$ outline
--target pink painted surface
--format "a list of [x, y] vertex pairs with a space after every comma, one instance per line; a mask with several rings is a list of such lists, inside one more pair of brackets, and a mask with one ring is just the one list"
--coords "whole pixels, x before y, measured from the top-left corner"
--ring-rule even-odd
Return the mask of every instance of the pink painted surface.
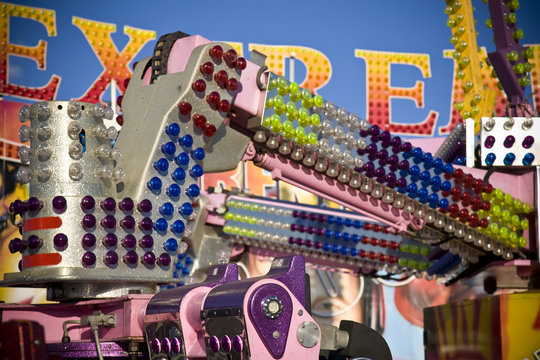
[[214, 193], [210, 194], [204, 191], [203, 194], [207, 200], [206, 208], [208, 212], [208, 215], [206, 219], [206, 222], [213, 225], [221, 226], [225, 226], [225, 219], [221, 216], [220, 216], [215, 213], [216, 209], [220, 208], [224, 206], [227, 198], [227, 194], [223, 193]]
[[403, 211], [350, 187], [312, 169], [304, 166], [275, 153], [269, 153], [262, 155], [261, 161], [256, 161], [256, 165], [266, 170], [270, 171], [274, 180], [281, 180], [317, 195], [338, 203], [354, 211], [362, 213], [376, 221], [380, 222], [392, 227], [401, 232], [405, 232], [409, 224], [420, 229], [423, 225], [423, 221], [412, 217]]
[[[276, 280], [270, 279], [264, 279], [253, 284], [247, 291], [244, 299], [243, 308], [245, 314], [249, 313], [249, 301], [253, 292], [262, 285], [269, 284], [277, 284], [287, 291], [293, 303], [293, 308], [290, 326], [286, 345], [285, 352], [282, 358], [287, 360], [296, 359], [300, 360], [319, 359], [320, 341], [313, 348], [305, 348], [297, 341], [297, 329], [303, 322], [308, 321], [316, 323], [306, 310], [287, 287]], [[258, 360], [275, 360], [267, 350], [264, 344], [260, 338], [249, 316], [245, 315], [245, 319], [246, 327], [249, 341], [250, 351], [254, 358]], [[298, 310], [302, 310], [302, 315], [298, 315]]]
[[[257, 116], [262, 117], [264, 109], [264, 105], [266, 90], [260, 90], [257, 85], [257, 75], [260, 68], [259, 66], [247, 60], [247, 67], [242, 71], [240, 79], [240, 91], [236, 94], [236, 98], [234, 102], [234, 106], [237, 110], [240, 109], [244, 112], [239, 112], [240, 116], [246, 119], [253, 116]], [[266, 84], [268, 76], [266, 72], [266, 74], [261, 75], [261, 81]]]
[[[116, 314], [116, 328], [99, 328], [99, 336], [102, 341], [116, 341], [137, 338], [143, 339], [144, 335], [143, 324], [144, 311], [148, 302], [153, 295], [129, 295], [113, 299], [84, 301], [72, 304], [44, 304], [34, 305], [0, 304], [3, 322], [11, 320], [29, 320], [39, 322], [45, 328], [45, 342], [50, 343], [60, 343], [63, 335], [62, 325], [65, 320], [80, 320], [80, 316], [89, 315], [98, 310], [105, 314]], [[90, 327], [81, 327], [75, 324], [67, 324], [68, 334], [72, 341], [93, 341], [93, 334]]]
[[190, 291], [183, 297], [180, 307], [180, 321], [182, 328], [184, 342], [187, 358], [193, 358], [206, 357], [206, 346], [204, 342], [204, 336], [200, 317], [200, 313], [202, 309], [203, 301], [212, 288], [211, 287], [201, 286]]
[[[172, 46], [167, 65], [167, 74], [175, 73], [184, 71], [190, 56], [194, 48], [198, 46], [210, 43], [211, 41], [199, 35], [194, 35], [177, 40]], [[148, 68], [143, 77], [143, 85], [149, 85], [150, 83], [152, 67]]]

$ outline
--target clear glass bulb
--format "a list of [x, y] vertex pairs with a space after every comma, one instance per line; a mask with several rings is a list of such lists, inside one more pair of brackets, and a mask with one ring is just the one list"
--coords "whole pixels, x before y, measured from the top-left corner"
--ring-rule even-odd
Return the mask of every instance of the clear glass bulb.
[[76, 119], [79, 118], [81, 110], [81, 105], [79, 102], [71, 101], [70, 101], [67, 108], [67, 112], [68, 116], [72, 119]]
[[47, 119], [51, 112], [51, 109], [48, 103], [43, 102], [37, 105], [39, 106], [37, 107], [39, 119], [42, 121]]
[[111, 126], [107, 130], [107, 137], [111, 140], [115, 140], [117, 138], [118, 134], [118, 132], [116, 128]]
[[82, 128], [80, 124], [75, 122], [70, 122], [68, 125], [68, 130], [67, 128], [68, 136], [72, 139], [77, 141], [82, 130]]
[[83, 172], [82, 166], [78, 163], [72, 163], [69, 168], [69, 176], [71, 180], [77, 181], [81, 179], [82, 178]]
[[26, 123], [24, 122], [30, 121], [31, 112], [31, 108], [29, 106], [25, 105], [23, 105], [20, 110], [18, 114], [18, 118], [21, 123]]
[[98, 103], [96, 103], [90, 108], [91, 113], [94, 117], [103, 118], [105, 114], [105, 110], [102, 104]]
[[38, 135], [40, 138], [41, 139], [48, 139], [52, 134], [52, 128], [49, 124], [45, 123], [41, 123], [38, 127]]
[[19, 158], [23, 164], [27, 164], [30, 162], [31, 150], [26, 146], [21, 146], [19, 149], [18, 154]]
[[69, 145], [68, 152], [71, 158], [75, 159], [79, 159], [82, 156], [83, 148], [82, 144], [77, 141], [74, 141]]
[[94, 153], [96, 157], [100, 158], [101, 159], [105, 159], [109, 158], [110, 154], [110, 151], [108, 146], [104, 144], [103, 144], [97, 148]]
[[37, 150], [37, 154], [40, 160], [42, 161], [46, 160], [52, 155], [52, 151], [51, 147], [48, 144], [42, 143], [40, 145], [39, 143]]
[[103, 117], [108, 120], [112, 120], [114, 116], [114, 112], [112, 108], [110, 107], [106, 107], [104, 111], [104, 115]]
[[22, 143], [25, 143], [29, 141], [31, 137], [31, 128], [26, 125], [22, 125], [19, 129], [19, 138]]
[[29, 169], [27, 167], [21, 166], [17, 171], [17, 177], [18, 181], [24, 184], [26, 184], [30, 182], [31, 173]]
[[39, 180], [44, 181], [48, 180], [49, 179], [51, 175], [51, 171], [49, 167], [47, 165], [43, 164], [42, 164], [38, 166], [36, 170], [36, 174]]
[[103, 124], [99, 124], [93, 129], [93, 133], [98, 137], [105, 138], [107, 138], [107, 130]]
[[116, 168], [114, 171], [113, 177], [116, 182], [118, 182], [124, 179], [125, 177], [125, 173], [123, 169], [121, 168]]
[[107, 166], [104, 166], [103, 168], [97, 171], [97, 175], [101, 178], [105, 180], [108, 180], [112, 178], [113, 173], [111, 169]]
[[122, 154], [121, 154], [120, 150], [116, 149], [112, 149], [110, 153], [110, 155], [111, 159], [117, 161], [121, 158]]

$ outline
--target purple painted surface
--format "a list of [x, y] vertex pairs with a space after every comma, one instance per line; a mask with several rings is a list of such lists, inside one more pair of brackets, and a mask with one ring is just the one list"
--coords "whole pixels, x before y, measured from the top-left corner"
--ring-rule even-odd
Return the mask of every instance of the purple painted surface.
[[[293, 307], [291, 298], [285, 289], [276, 284], [266, 284], [261, 286], [253, 292], [249, 302], [249, 315], [257, 332], [268, 350], [274, 358], [281, 358], [285, 351], [292, 313]], [[266, 316], [263, 311], [262, 304], [267, 297], [275, 296], [281, 300], [283, 306], [281, 314], [276, 319], [271, 319]], [[275, 331], [279, 331], [279, 337], [274, 337], [273, 335]]]
[[238, 277], [238, 269], [236, 264], [227, 264], [225, 265], [218, 265], [210, 268], [208, 276], [203, 282], [184, 286], [162, 291], [153, 296], [146, 309], [146, 314], [175, 313], [179, 311], [183, 297], [191, 290], [200, 286], [212, 287], [224, 283], [237, 281]]
[[[57, 355], [64, 359], [97, 358], [96, 346], [95, 346], [94, 342], [73, 342], [71, 343], [67, 343], [47, 344], [46, 347], [48, 356]], [[129, 354], [120, 344], [113, 342], [101, 342], [101, 349], [103, 357], [122, 358], [127, 358]]]
[[211, 290], [206, 299], [203, 307], [205, 310], [229, 308], [242, 308], [245, 294], [252, 285], [258, 281], [264, 279], [271, 278], [281, 282], [288, 287], [303, 306], [305, 306], [305, 262], [303, 256], [294, 256], [290, 257], [274, 258], [270, 271], [265, 275], [261, 277], [247, 279], [242, 281], [231, 282], [215, 288]]
[[[513, 38], [513, 34], [517, 29], [516, 23], [507, 23], [505, 19], [506, 15], [510, 13], [510, 10], [505, 2], [500, 0], [489, 0], [489, 9], [494, 36], [494, 40], [496, 47], [496, 51], [488, 54], [488, 57], [497, 74], [506, 94], [513, 106], [522, 103], [524, 95], [524, 89], [519, 83], [519, 77], [514, 73], [512, 63], [506, 58], [509, 51], [517, 51], [519, 55], [519, 60], [513, 64], [525, 62], [520, 54], [527, 48], [520, 46], [519, 41]], [[520, 76], [529, 76], [524, 73]], [[518, 114], [511, 114], [515, 116]]]

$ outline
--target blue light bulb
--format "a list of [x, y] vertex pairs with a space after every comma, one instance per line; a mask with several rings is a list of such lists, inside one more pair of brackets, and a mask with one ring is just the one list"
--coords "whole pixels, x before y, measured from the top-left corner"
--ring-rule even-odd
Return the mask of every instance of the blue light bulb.
[[344, 219], [340, 217], [337, 217], [336, 220], [336, 225], [341, 226], [344, 224]]
[[434, 171], [435, 169], [435, 174], [439, 174], [443, 172], [444, 167], [444, 163], [442, 159], [438, 158], [437, 158], [433, 161]]
[[147, 182], [147, 187], [151, 190], [155, 191], [160, 190], [162, 186], [162, 182], [160, 178], [156, 177], [152, 177], [148, 183]]
[[171, 184], [167, 190], [167, 195], [171, 197], [177, 197], [180, 195], [181, 191], [181, 189], [179, 185], [175, 184]]
[[340, 231], [335, 231], [334, 233], [334, 237], [337, 241], [338, 240], [341, 238], [342, 234]]
[[341, 249], [341, 254], [343, 255], [347, 255], [349, 251], [348, 247], [344, 246]]
[[416, 165], [414, 165], [409, 168], [408, 173], [413, 177], [418, 177], [420, 174], [420, 168]]
[[342, 236], [342, 240], [346, 242], [350, 240], [351, 238], [351, 234], [350, 234], [347, 232], [343, 232]]
[[326, 251], [330, 251], [332, 247], [330, 243], [325, 243], [323, 246], [323, 250]]
[[337, 253], [339, 252], [341, 248], [340, 245], [336, 244], [332, 246], [332, 251], [333, 253]]
[[203, 169], [200, 165], [196, 164], [191, 168], [190, 173], [190, 175], [195, 178], [201, 177], [204, 173]]
[[333, 235], [333, 231], [331, 229], [327, 229], [325, 232], [325, 236], [328, 238], [332, 237]]
[[179, 140], [180, 145], [185, 146], [183, 147], [190, 148], [193, 144], [193, 139], [191, 135], [187, 134], [188, 135], [185, 135], [180, 139]]
[[177, 250], [178, 248], [178, 244], [177, 240], [173, 238], [169, 238], [165, 243], [164, 245], [164, 249], [167, 251], [173, 252]]
[[505, 157], [503, 161], [505, 165], [509, 166], [512, 165], [515, 160], [516, 157], [514, 153], [508, 153]]
[[493, 164], [496, 159], [496, 155], [494, 153], [490, 153], [486, 156], [485, 161], [485, 163], [489, 166], [493, 165]]
[[358, 243], [360, 240], [360, 236], [357, 234], [353, 234], [351, 238], [354, 243]]
[[173, 155], [176, 151], [176, 147], [174, 143], [172, 142], [167, 142], [161, 146], [161, 151], [166, 155]]
[[523, 158], [522, 163], [524, 164], [522, 165], [529, 166], [533, 164], [535, 158], [534, 154], [530, 153], [527, 153]]
[[448, 174], [452, 174], [454, 170], [453, 166], [451, 165], [453, 164], [448, 163], [446, 164], [445, 164], [443, 169], [444, 173]]
[[161, 158], [155, 162], [154, 163], [154, 168], [158, 171], [164, 172], [168, 170], [169, 166], [169, 164], [168, 160], [164, 158]]
[[179, 211], [182, 215], [187, 216], [191, 215], [193, 212], [193, 208], [191, 203], [187, 202], [185, 203], [183, 203], [180, 208]]
[[167, 221], [163, 218], [160, 218], [155, 221], [154, 226], [155, 230], [160, 231], [166, 231], [168, 225]]
[[170, 202], [166, 202], [160, 207], [159, 211], [161, 215], [165, 216], [169, 216], [173, 214], [174, 212], [174, 207]]
[[350, 251], [350, 255], [352, 256], [356, 256], [358, 254], [358, 250], [355, 248], [351, 248]]
[[332, 224], [335, 223], [336, 220], [334, 216], [328, 216], [327, 221], [328, 224]]
[[177, 181], [181, 181], [185, 179], [186, 175], [185, 171], [181, 168], [176, 168], [171, 176], [173, 180]]
[[347, 218], [345, 220], [345, 226], [350, 227], [352, 226], [353, 222], [351, 219]]
[[427, 183], [430, 183], [431, 179], [431, 175], [429, 171], [425, 170], [420, 175], [421, 180]]
[[183, 152], [182, 152], [174, 159], [175, 163], [179, 166], [184, 166], [188, 164], [189, 162], [189, 157], [187, 153]]
[[432, 154], [428, 152], [429, 153], [425, 153], [423, 157], [423, 164], [425, 169], [430, 169], [433, 165], [433, 158]]
[[444, 181], [441, 185], [441, 189], [444, 191], [450, 191], [452, 187], [451, 183], [448, 181]]
[[200, 161], [204, 159], [205, 157], [205, 152], [203, 148], [199, 147], [195, 149], [194, 149], [191, 154], [193, 159], [196, 160]]
[[439, 201], [439, 208], [440, 206], [443, 210], [444, 209], [448, 208], [449, 204], [448, 200], [444, 198]]
[[171, 123], [166, 127], [165, 131], [169, 136], [174, 137], [178, 136], [180, 132], [180, 129], [179, 125], [175, 123]]
[[184, 222], [180, 220], [176, 220], [172, 225], [171, 227], [171, 231], [176, 234], [180, 234], [184, 232], [185, 228], [185, 226]]
[[199, 185], [193, 184], [191, 185], [190, 185], [186, 191], [186, 192], [188, 196], [193, 198], [199, 196], [200, 194], [200, 190], [198, 186]]
[[358, 220], [355, 220], [353, 223], [354, 228], [355, 228], [359, 229], [363, 227], [363, 222]]

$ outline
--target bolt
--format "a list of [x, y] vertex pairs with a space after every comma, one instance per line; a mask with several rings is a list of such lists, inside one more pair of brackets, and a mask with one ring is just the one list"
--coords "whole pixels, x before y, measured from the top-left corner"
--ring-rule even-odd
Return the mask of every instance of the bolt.
[[278, 339], [280, 335], [278, 331], [274, 331], [273, 333], [273, 337], [277, 339], [277, 337]]
[[303, 310], [301, 309], [299, 310], [298, 311], [298, 315], [301, 316], [303, 315]]

